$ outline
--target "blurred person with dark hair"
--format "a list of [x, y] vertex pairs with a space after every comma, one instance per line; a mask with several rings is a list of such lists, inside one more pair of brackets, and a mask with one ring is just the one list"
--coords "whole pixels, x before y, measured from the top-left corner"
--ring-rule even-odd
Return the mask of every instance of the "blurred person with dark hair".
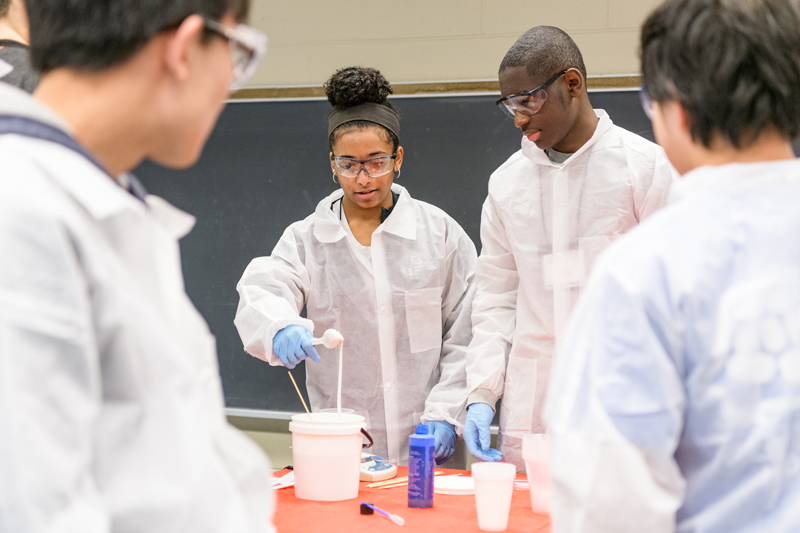
[[0, 0], [0, 81], [16, 86], [30, 93], [34, 91], [38, 83], [39, 77], [30, 64], [28, 20], [24, 0]]
[[[615, 125], [605, 111], [593, 109], [587, 91], [586, 68], [579, 48], [565, 31], [551, 26], [538, 26], [525, 32], [506, 53], [498, 70], [502, 98], [496, 103], [521, 132], [521, 148], [491, 175], [481, 218], [481, 251], [476, 272], [476, 294], [473, 309], [473, 338], [467, 353], [468, 410], [463, 435], [471, 454], [483, 460], [512, 462], [523, 472], [522, 439], [527, 434], [547, 432], [542, 416], [553, 362], [563, 340], [564, 328], [596, 258], [604, 249], [666, 203], [674, 172], [660, 146]], [[499, 451], [490, 448], [490, 427], [497, 399], [501, 398], [498, 441]]]
[[672, 204], [616, 244], [600, 259], [567, 331], [567, 342], [554, 374], [546, 414], [553, 442], [551, 464], [554, 489], [551, 511], [555, 532], [800, 532], [800, 309], [800, 161], [794, 158], [791, 142], [800, 132], [800, 8], [799, 0], [669, 0], [656, 9], [644, 23], [641, 38], [644, 107], [652, 119], [656, 138], [682, 177], [674, 189]]
[[269, 462], [255, 444], [226, 422], [213, 336], [184, 291], [177, 240], [189, 232], [195, 219], [147, 192], [128, 172], [146, 158], [170, 167], [183, 168], [195, 163], [231, 90], [243, 84], [266, 45], [265, 36], [239, 23], [247, 16], [248, 0], [29, 0], [32, 63], [44, 73], [34, 98], [12, 86], [0, 86], [0, 425], [0, 531], [9, 532], [270, 532], [273, 509]]

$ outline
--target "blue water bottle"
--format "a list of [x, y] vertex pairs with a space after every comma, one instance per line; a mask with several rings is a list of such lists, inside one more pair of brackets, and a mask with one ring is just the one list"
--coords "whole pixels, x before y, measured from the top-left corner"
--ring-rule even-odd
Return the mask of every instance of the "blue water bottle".
[[414, 508], [433, 508], [434, 473], [435, 461], [435, 435], [428, 435], [428, 426], [419, 423], [416, 427], [416, 434], [409, 436], [408, 501], [408, 506]]

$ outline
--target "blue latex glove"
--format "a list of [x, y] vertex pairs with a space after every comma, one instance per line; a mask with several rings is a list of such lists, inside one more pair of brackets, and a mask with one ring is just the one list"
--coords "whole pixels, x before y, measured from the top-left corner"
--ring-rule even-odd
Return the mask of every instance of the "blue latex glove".
[[472, 455], [486, 462], [498, 462], [502, 460], [503, 455], [500, 451], [490, 448], [491, 438], [490, 429], [490, 425], [494, 417], [494, 411], [490, 405], [483, 403], [473, 403], [468, 406], [468, 410], [463, 432], [463, 436], [469, 451]]
[[273, 338], [273, 350], [275, 354], [288, 369], [292, 369], [304, 359], [309, 358], [316, 362], [320, 362], [320, 358], [312, 343], [313, 335], [307, 328], [297, 325], [290, 325], [280, 330]]
[[447, 421], [430, 421], [426, 424], [428, 428], [429, 434], [433, 434], [436, 438], [435, 443], [435, 459], [438, 466], [449, 460], [455, 451], [457, 436], [454, 425]]

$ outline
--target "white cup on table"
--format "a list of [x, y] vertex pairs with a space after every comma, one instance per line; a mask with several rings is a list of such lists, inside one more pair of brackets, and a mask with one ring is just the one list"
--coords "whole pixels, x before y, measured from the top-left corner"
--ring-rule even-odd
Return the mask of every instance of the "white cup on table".
[[536, 513], [543, 514], [549, 514], [549, 507], [551, 492], [551, 479], [549, 473], [550, 442], [548, 434], [532, 434], [523, 436], [522, 454], [526, 467], [529, 486], [532, 510]]
[[508, 463], [484, 462], [486, 463], [472, 463], [472, 474], [475, 484], [475, 494], [479, 529], [483, 531], [503, 531], [507, 529], [514, 482], [516, 475], [516, 465]]

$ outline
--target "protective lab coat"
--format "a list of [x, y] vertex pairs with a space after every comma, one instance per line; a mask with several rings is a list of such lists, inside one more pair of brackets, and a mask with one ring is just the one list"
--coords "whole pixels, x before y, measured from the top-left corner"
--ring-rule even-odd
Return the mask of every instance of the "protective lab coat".
[[552, 360], [568, 317], [595, 259], [610, 243], [666, 203], [674, 172], [660, 147], [612, 124], [605, 111], [597, 111], [599, 122], [593, 137], [563, 164], [555, 164], [533, 143], [523, 137], [521, 150], [510, 157], [490, 178], [488, 196], [483, 207], [481, 227], [482, 248], [476, 276], [477, 289], [473, 309], [473, 338], [467, 357], [469, 404], [478, 401], [492, 405], [502, 397], [498, 443], [506, 461], [515, 463], [520, 471], [525, 471], [521, 453], [522, 435], [546, 432], [542, 417]]
[[551, 509], [555, 532], [800, 532], [800, 340], [800, 160], [702, 168], [686, 174], [675, 188], [681, 198], [617, 243], [599, 261], [567, 331], [566, 342], [555, 369], [545, 416], [553, 439], [551, 470], [555, 486]]
[[[407, 462], [408, 437], [416, 424], [431, 420], [448, 420], [461, 431], [466, 393], [465, 352], [471, 337], [470, 313], [474, 291], [475, 247], [462, 228], [439, 208], [411, 198], [406, 189], [394, 183], [392, 190], [400, 195], [392, 212], [373, 234], [368, 261], [354, 237], [341, 226], [338, 205], [344, 191], [338, 190], [320, 202], [312, 215], [288, 227], [270, 256], [256, 258], [248, 265], [237, 287], [241, 298], [235, 322], [247, 352], [274, 365], [282, 364], [272, 351], [272, 338], [279, 330], [293, 323], [307, 327], [319, 338], [328, 327], [338, 330], [344, 336], [342, 406], [366, 415], [375, 444], [372, 452], [394, 461]], [[336, 407], [338, 351], [319, 346], [320, 362], [306, 361], [307, 387], [312, 410]], [[305, 305], [308, 319], [298, 316]]]
[[[144, 205], [81, 155], [51, 142], [13, 135], [0, 136], [0, 422], [0, 532], [140, 532], [270, 532], [274, 498], [269, 488], [270, 464], [251, 440], [226, 423], [214, 339], [184, 291], [177, 239], [189, 231], [195, 220], [153, 195]], [[22, 115], [68, 130], [58, 116], [20, 91], [0, 86], [0, 113]]]

